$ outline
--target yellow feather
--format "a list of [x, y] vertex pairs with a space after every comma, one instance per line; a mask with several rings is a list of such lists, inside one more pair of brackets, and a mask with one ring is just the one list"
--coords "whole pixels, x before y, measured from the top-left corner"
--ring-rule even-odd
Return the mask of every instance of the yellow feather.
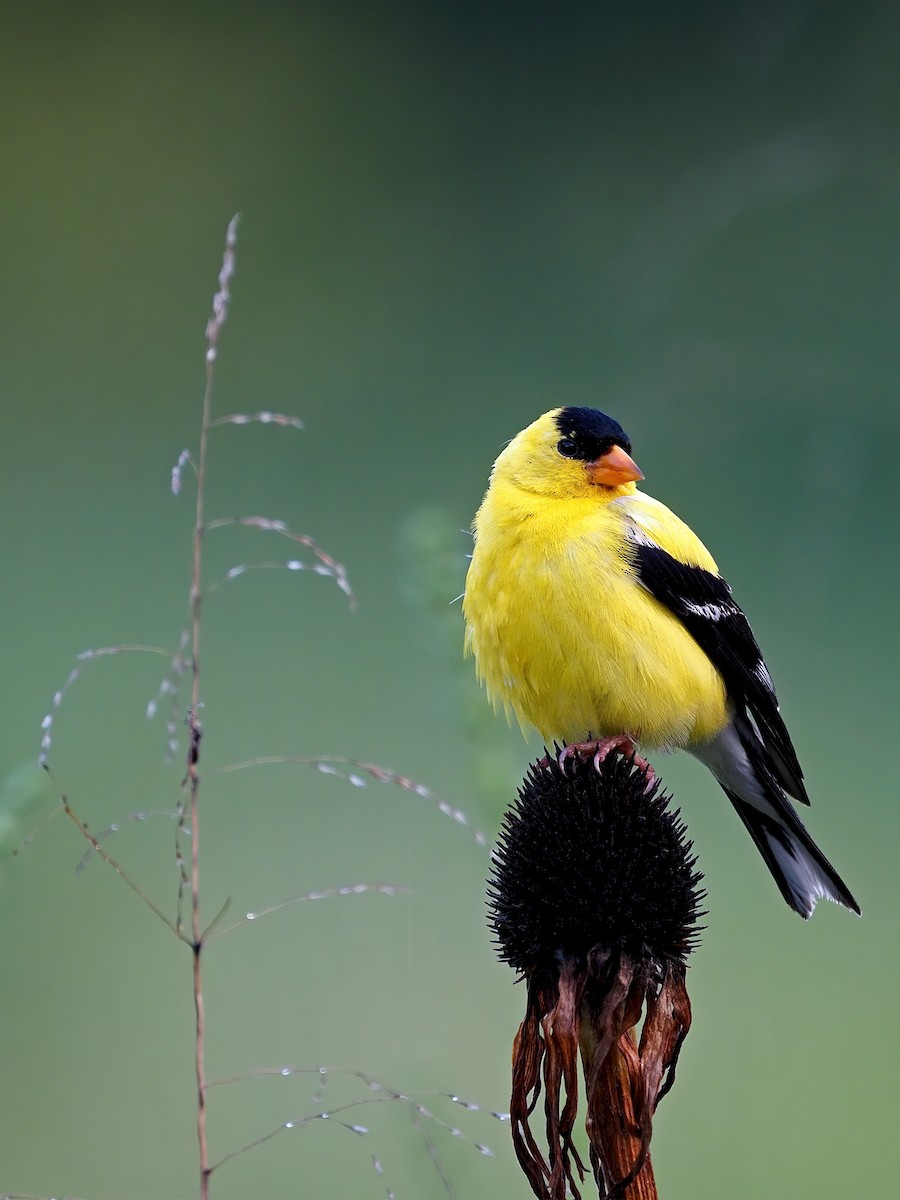
[[716, 571], [715, 562], [690, 529], [665, 506], [638, 492], [632, 483], [609, 489], [590, 483], [583, 462], [562, 457], [557, 450], [556, 410], [543, 416], [511, 442], [495, 463], [490, 484], [474, 523], [475, 546], [464, 595], [467, 652], [475, 655], [477, 670], [495, 706], [501, 705], [525, 727], [534, 726], [544, 738], [574, 741], [626, 732], [649, 746], [684, 746], [712, 738], [730, 719], [724, 686], [718, 671], [679, 621], [641, 586], [633, 569], [630, 530], [638, 531], [682, 561]]

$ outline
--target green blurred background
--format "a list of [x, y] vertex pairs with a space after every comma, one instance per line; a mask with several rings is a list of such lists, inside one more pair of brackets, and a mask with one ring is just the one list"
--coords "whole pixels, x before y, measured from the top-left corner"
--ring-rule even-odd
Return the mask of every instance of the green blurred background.
[[[209, 945], [206, 982], [211, 1076], [288, 1063], [359, 1068], [400, 1089], [457, 1093], [490, 1109], [506, 1106], [509, 1051], [525, 995], [493, 957], [482, 911], [487, 852], [425, 800], [386, 785], [360, 789], [294, 766], [217, 777], [215, 767], [256, 754], [352, 754], [392, 767], [432, 788], [492, 835], [534, 747], [493, 717], [459, 658], [465, 534], [500, 444], [549, 406], [598, 403], [629, 429], [651, 493], [673, 505], [709, 543], [755, 624], [809, 777], [812, 831], [861, 899], [863, 920], [824, 903], [808, 925], [789, 913], [721, 793], [699, 766], [681, 755], [661, 764], [689, 823], [709, 886], [708, 932], [689, 976], [696, 1020], [653, 1140], [659, 1186], [669, 1200], [900, 1196], [892, 1152], [898, 1113], [896, 841], [897, 607], [900, 12], [895, 4], [766, 0], [733, 4], [39, 4], [7, 14], [0, 50], [0, 109], [4, 131], [2, 349], [4, 562], [0, 1046], [6, 1102], [0, 1127], [0, 1191], [91, 1197], [184, 1197], [195, 1193], [189, 956], [102, 863], [75, 874], [85, 844], [60, 816], [18, 858], [8, 852], [56, 801], [35, 767], [42, 717], [79, 650], [125, 641], [175, 644], [184, 617], [193, 493], [169, 494], [169, 471], [182, 447], [195, 445], [203, 383], [203, 333], [228, 217], [243, 212], [231, 317], [222, 339], [216, 410], [298, 412], [307, 430], [217, 429], [211, 451], [209, 513], [282, 517], [346, 562], [360, 605], [354, 614], [329, 580], [275, 571], [246, 575], [210, 599], [204, 636], [203, 911], [210, 918], [228, 895], [234, 915], [308, 890], [359, 881], [407, 883], [411, 896], [366, 895], [287, 908]], [[91, 827], [176, 803], [181, 766], [164, 767], [165, 723], [142, 715], [161, 678], [158, 659], [93, 663], [62, 706], [51, 759], [62, 785]], [[400, 1199], [445, 1194], [420, 1137], [397, 1103], [350, 1111], [373, 1131], [364, 1140], [320, 1121], [237, 1158], [213, 1177], [215, 1197], [381, 1197], [373, 1153]], [[210, 1133], [214, 1158], [311, 1108], [313, 1080], [261, 1078], [211, 1094]], [[437, 1128], [433, 1139], [459, 1197], [525, 1196], [504, 1125], [430, 1099], [433, 1111], [498, 1152], [494, 1161]], [[108, 846], [168, 911], [176, 889], [171, 821], [130, 824]], [[292, 556], [264, 532], [223, 530], [208, 539], [210, 579], [236, 563]], [[332, 1104], [365, 1095], [353, 1081], [329, 1083]]]

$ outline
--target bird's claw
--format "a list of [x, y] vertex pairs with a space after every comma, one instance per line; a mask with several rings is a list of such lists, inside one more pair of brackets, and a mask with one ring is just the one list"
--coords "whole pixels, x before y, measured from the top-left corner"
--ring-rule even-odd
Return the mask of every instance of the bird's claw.
[[557, 764], [561, 771], [565, 772], [567, 761], [577, 755], [585, 760], [591, 759], [595, 770], [599, 771], [601, 763], [614, 751], [629, 759], [643, 774], [646, 780], [648, 792], [656, 782], [655, 772], [647, 759], [637, 753], [633, 737], [627, 734], [619, 734], [600, 739], [594, 739], [581, 743], [575, 743], [564, 746], [557, 756]]

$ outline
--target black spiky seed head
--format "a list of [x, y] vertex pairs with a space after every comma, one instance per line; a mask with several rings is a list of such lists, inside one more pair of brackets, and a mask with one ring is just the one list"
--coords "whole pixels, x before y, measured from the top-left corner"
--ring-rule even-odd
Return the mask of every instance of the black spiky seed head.
[[552, 966], [562, 958], [585, 959], [592, 949], [621, 950], [637, 959], [650, 956], [683, 961], [697, 943], [704, 891], [684, 823], [657, 781], [648, 791], [646, 773], [622, 755], [610, 754], [598, 767], [576, 753], [560, 767], [555, 753], [531, 765], [514, 804], [504, 816], [488, 887], [489, 925], [495, 934], [500, 957], [524, 975]]

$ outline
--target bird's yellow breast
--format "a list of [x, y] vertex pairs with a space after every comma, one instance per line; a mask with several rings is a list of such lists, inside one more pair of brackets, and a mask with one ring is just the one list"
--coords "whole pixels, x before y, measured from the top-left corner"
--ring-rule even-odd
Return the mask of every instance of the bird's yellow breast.
[[[650, 746], [681, 746], [713, 737], [729, 719], [724, 686], [715, 667], [678, 620], [640, 585], [632, 564], [632, 548], [627, 536], [628, 513], [622, 506], [589, 498], [562, 499], [534, 495], [495, 479], [475, 520], [476, 541], [465, 590], [466, 646], [493, 702], [513, 711], [522, 725], [535, 727], [545, 739], [574, 741], [626, 732]], [[698, 565], [716, 566], [690, 530], [663, 506], [647, 497], [633, 496], [625, 502], [648, 506], [647, 521], [660, 523]]]

